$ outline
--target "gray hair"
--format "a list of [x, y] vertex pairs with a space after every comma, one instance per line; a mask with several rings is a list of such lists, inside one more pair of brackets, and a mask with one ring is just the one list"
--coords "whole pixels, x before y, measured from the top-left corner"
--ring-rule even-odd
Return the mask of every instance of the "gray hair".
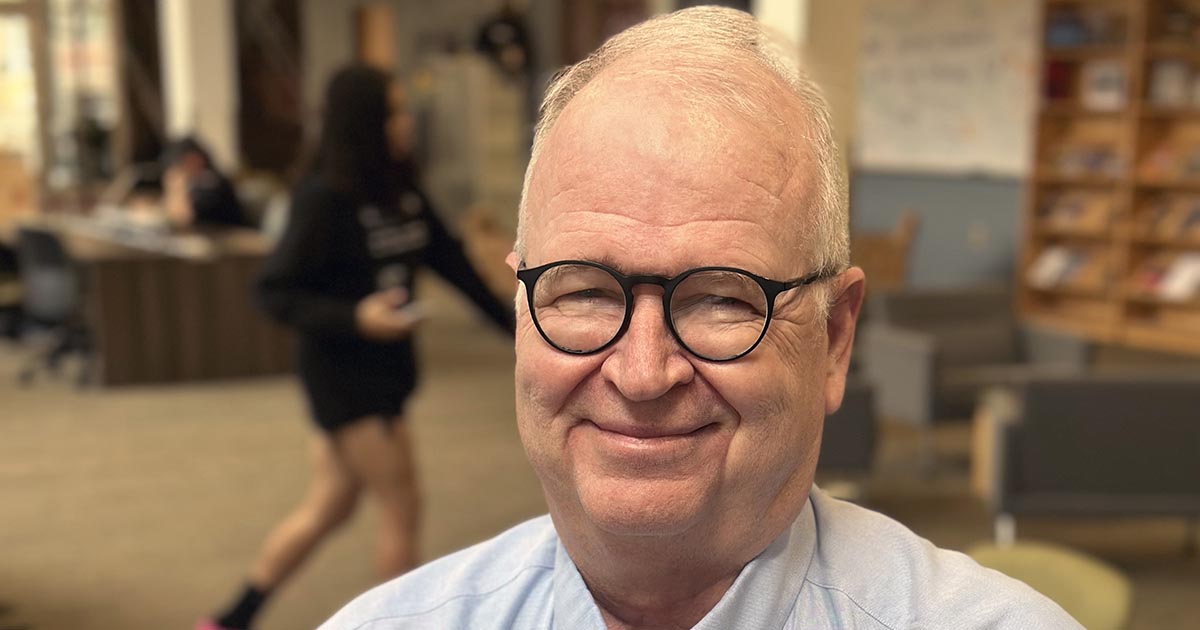
[[[804, 227], [808, 237], [798, 241], [818, 244], [814, 262], [821, 271], [840, 271], [849, 265], [848, 194], [842, 165], [833, 136], [828, 106], [817, 84], [803, 72], [794, 48], [747, 13], [722, 7], [695, 7], [653, 18], [614, 36], [584, 60], [563, 70], [550, 82], [543, 100], [522, 191], [515, 251], [524, 259], [530, 182], [544, 143], [555, 123], [572, 99], [605, 69], [635, 55], [665, 57], [678, 63], [653, 74], [680, 82], [681, 86], [699, 86], [701, 93], [691, 95], [734, 112], [758, 117], [771, 116], [782, 129], [797, 129], [796, 120], [785, 120], [770, 99], [773, 94], [772, 77], [781, 81], [807, 116], [806, 134], [787, 143], [789, 153], [803, 145], [810, 152], [816, 183], [811, 211], [815, 218]], [[732, 82], [729, 67], [750, 61], [750, 68], [767, 74], [761, 86], [749, 81]]]

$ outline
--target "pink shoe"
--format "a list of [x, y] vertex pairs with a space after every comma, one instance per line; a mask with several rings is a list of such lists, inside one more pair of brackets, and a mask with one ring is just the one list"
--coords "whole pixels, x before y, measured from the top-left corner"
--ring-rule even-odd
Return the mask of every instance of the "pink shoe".
[[194, 627], [194, 630], [231, 630], [216, 623], [214, 620], [205, 618], [197, 621]]

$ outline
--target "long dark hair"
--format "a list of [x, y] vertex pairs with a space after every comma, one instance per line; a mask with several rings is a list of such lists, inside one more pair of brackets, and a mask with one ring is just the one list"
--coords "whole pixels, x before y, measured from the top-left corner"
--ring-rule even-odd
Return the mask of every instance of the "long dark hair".
[[353, 196], [385, 206], [395, 203], [408, 178], [412, 176], [410, 160], [396, 160], [389, 149], [386, 126], [390, 111], [389, 91], [393, 78], [384, 71], [366, 65], [351, 65], [338, 71], [327, 86], [320, 139], [309, 170], [310, 175], [325, 176], [333, 186]]

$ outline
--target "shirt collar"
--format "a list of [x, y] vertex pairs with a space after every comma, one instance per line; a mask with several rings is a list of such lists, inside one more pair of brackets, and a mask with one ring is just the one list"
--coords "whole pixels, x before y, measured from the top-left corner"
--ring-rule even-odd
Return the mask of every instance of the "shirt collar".
[[[713, 609], [695, 626], [692, 630], [725, 630], [731, 628], [783, 629], [798, 599], [816, 549], [816, 527], [811, 497], [796, 520], [760, 554], [745, 566], [730, 588]], [[603, 619], [576, 566], [559, 539], [557, 546], [553, 582], [553, 630], [605, 630]], [[812, 492], [819, 492], [814, 485]]]

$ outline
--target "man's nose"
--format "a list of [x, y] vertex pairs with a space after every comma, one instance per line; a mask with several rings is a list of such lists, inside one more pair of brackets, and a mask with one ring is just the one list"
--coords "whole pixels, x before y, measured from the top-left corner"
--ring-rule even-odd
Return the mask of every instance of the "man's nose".
[[652, 400], [664, 395], [676, 386], [690, 382], [694, 376], [694, 367], [685, 351], [677, 342], [666, 325], [663, 310], [661, 292], [635, 290], [633, 307], [629, 328], [606, 358], [601, 370], [601, 375], [614, 384], [625, 398], [632, 401]]

